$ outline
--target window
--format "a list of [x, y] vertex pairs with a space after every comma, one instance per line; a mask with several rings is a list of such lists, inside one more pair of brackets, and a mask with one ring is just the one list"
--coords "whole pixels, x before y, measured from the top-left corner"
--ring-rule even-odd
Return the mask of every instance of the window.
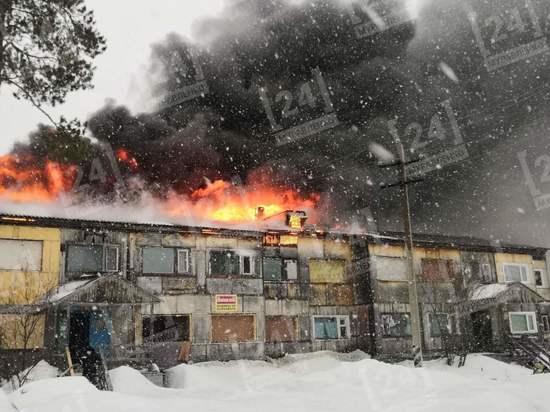
[[455, 278], [455, 261], [448, 259], [421, 259], [422, 272], [423, 276], [426, 281], [443, 281]]
[[111, 272], [115, 272], [119, 270], [119, 250], [118, 246], [112, 245], [69, 245], [67, 248], [67, 272], [84, 273]]
[[239, 276], [237, 275], [253, 276], [260, 273], [259, 262], [256, 254], [252, 252], [246, 252], [240, 253], [230, 250], [211, 250], [209, 253], [209, 274], [216, 276]]
[[240, 257], [240, 274], [243, 275], [252, 275], [256, 274], [257, 270], [256, 269], [256, 256], [252, 254], [241, 254]]
[[114, 246], [106, 246], [105, 249], [105, 270], [108, 272], [114, 272], [118, 271], [119, 251], [118, 247]]
[[443, 335], [450, 334], [451, 332], [451, 326], [450, 317], [445, 313], [430, 313], [429, 315], [430, 337], [439, 337]]
[[190, 251], [186, 249], [179, 249], [177, 252], [177, 272], [185, 274], [190, 272]]
[[191, 274], [191, 259], [190, 250], [186, 249], [180, 249], [165, 247], [143, 247], [142, 252], [143, 266], [142, 270], [143, 274]]
[[7, 239], [0, 239], [0, 270], [38, 271], [42, 270], [42, 251], [43, 245], [42, 241], [15, 240]]
[[144, 343], [159, 342], [189, 341], [190, 337], [190, 320], [188, 315], [152, 315], [150, 316], [144, 316], [142, 323], [142, 333]]
[[376, 269], [376, 276], [378, 280], [397, 281], [407, 281], [409, 277], [409, 271], [410, 273], [409, 264], [407, 259], [393, 257], [389, 257], [377, 256], [374, 261]]
[[381, 315], [381, 322], [382, 334], [387, 337], [398, 337], [411, 336], [410, 313], [386, 313]]
[[212, 315], [212, 342], [216, 343], [235, 342], [242, 342], [253, 341], [255, 338], [255, 319], [253, 315]]
[[536, 316], [535, 312], [509, 312], [510, 327], [511, 333], [515, 334], [536, 333], [537, 331]]
[[527, 282], [528, 278], [528, 267], [526, 264], [504, 263], [503, 265], [505, 280], [505, 282]]
[[266, 342], [289, 342], [296, 341], [296, 338], [298, 326], [298, 322], [296, 317], [274, 316], [270, 317], [266, 317]]
[[547, 315], [541, 315], [541, 320], [542, 328], [543, 332], [550, 332], [550, 323], [549, 316]]
[[226, 250], [222, 251], [212, 250], [210, 253], [210, 275], [216, 275], [221, 276], [238, 275], [239, 273], [239, 257], [234, 251], [230, 251]]
[[536, 286], [542, 287], [543, 286], [544, 270], [540, 269], [534, 269], [534, 274], [535, 282]]
[[344, 339], [349, 338], [349, 316], [314, 316], [314, 338], [323, 340], [332, 339]]
[[486, 283], [492, 283], [493, 281], [491, 266], [489, 263], [482, 263], [480, 267], [480, 270], [481, 280]]
[[297, 260], [293, 259], [289, 259], [273, 258], [269, 257], [263, 259], [263, 272], [264, 280], [269, 281], [290, 281], [298, 279], [298, 269]]

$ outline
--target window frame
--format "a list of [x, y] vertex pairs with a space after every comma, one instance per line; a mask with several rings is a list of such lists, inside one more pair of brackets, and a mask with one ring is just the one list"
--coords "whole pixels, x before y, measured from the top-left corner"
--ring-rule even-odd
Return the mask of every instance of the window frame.
[[[141, 251], [141, 275], [146, 276], [159, 276], [172, 277], [189, 276], [193, 276], [192, 269], [192, 253], [191, 248], [187, 248], [174, 246], [160, 246], [144, 245], [140, 247]], [[144, 249], [170, 249], [174, 251], [174, 256], [172, 266], [172, 272], [144, 272]], [[181, 251], [187, 251], [187, 271], [185, 272], [180, 271], [179, 263], [179, 256]]]
[[[528, 311], [521, 311], [519, 312], [509, 312], [508, 314], [510, 330], [511, 334], [515, 335], [524, 334], [534, 334], [538, 333], [538, 326], [537, 321], [536, 312]], [[522, 315], [526, 316], [527, 323], [528, 329], [523, 331], [513, 331], [512, 316], [520, 316]], [[533, 328], [529, 330], [529, 322], [527, 319], [528, 315], [532, 317], [532, 322]]]
[[[529, 265], [525, 263], [521, 263], [505, 262], [502, 265], [503, 274], [505, 283], [516, 283], [519, 281], [515, 280], [508, 280], [507, 277], [506, 267], [512, 266], [513, 267], [518, 267], [520, 271], [520, 279], [519, 283], [528, 283], [529, 279]], [[523, 279], [522, 268], [526, 269], [525, 270], [525, 280]]]
[[[187, 318], [187, 341], [192, 341], [192, 314], [156, 314], [144, 314], [141, 321], [142, 325], [141, 337], [144, 344], [150, 344], [170, 342], [185, 342], [185, 339], [181, 340], [165, 340], [159, 341], [151, 340], [150, 335], [146, 337], [144, 334], [144, 328], [143, 324], [146, 319], [150, 319], [151, 327], [153, 326], [154, 318], [163, 317], [183, 318]], [[164, 330], [169, 330], [168, 328]], [[153, 332], [152, 336], [154, 336]]]
[[[262, 268], [257, 268], [257, 259], [261, 257], [261, 253], [256, 250], [241, 250], [229, 248], [210, 248], [207, 252], [207, 276], [214, 278], [233, 278], [237, 277], [248, 278], [256, 278], [261, 277], [262, 272]], [[212, 273], [212, 252], [218, 252], [233, 253], [238, 259], [238, 267], [236, 273]], [[250, 273], [243, 273], [244, 263], [244, 258], [246, 257], [250, 258]]]
[[[545, 278], [545, 270], [541, 268], [534, 268], [533, 270], [533, 274], [535, 285], [535, 286], [540, 287], [545, 287], [544, 276]], [[540, 272], [540, 286], [537, 282], [537, 279], [536, 272]]]
[[[333, 341], [345, 339], [351, 339], [350, 316], [348, 315], [312, 315], [312, 339], [322, 341]], [[315, 320], [321, 318], [335, 318], [336, 320], [337, 338], [318, 338], [316, 335], [315, 324]], [[342, 336], [341, 330], [341, 326], [346, 326], [346, 332], [345, 336]], [[340, 324], [343, 319], [344, 321], [344, 325]]]
[[409, 333], [407, 334], [396, 335], [386, 334], [384, 331], [383, 324], [382, 327], [382, 333], [379, 334], [383, 338], [399, 339], [402, 338], [411, 338], [412, 336], [412, 327], [411, 316], [410, 312], [383, 312], [381, 313], [380, 314], [380, 322], [382, 325], [382, 317], [385, 315], [391, 315], [392, 317], [395, 315], [407, 316], [408, 317], [409, 329]]
[[[101, 273], [115, 273], [120, 271], [120, 260], [121, 252], [120, 254], [121, 245], [113, 243], [96, 243], [92, 244], [90, 243], [72, 242], [66, 244], [65, 261], [65, 273], [75, 274], [80, 273], [80, 274]], [[101, 270], [97, 271], [78, 271], [70, 270], [69, 265], [69, 252], [71, 247], [102, 247]], [[107, 270], [107, 255], [106, 250], [109, 248], [116, 249], [116, 270]]]
[[[176, 261], [175, 274], [182, 275], [187, 275], [191, 274], [191, 250], [186, 248], [177, 248], [176, 251]], [[183, 271], [180, 264], [181, 263], [180, 258], [180, 253], [183, 253], [181, 252], [185, 252], [186, 257], [185, 258], [185, 266]]]
[[542, 314], [541, 316], [542, 332], [546, 333], [549, 332], [550, 332], [550, 318], [548, 314]]
[[22, 239], [4, 238], [0, 238], [0, 240], [4, 241], [23, 242], [38, 242], [40, 245], [40, 258], [39, 269], [18, 268], [14, 269], [4, 268], [0, 268], [0, 271], [5, 272], [26, 272], [39, 273], [44, 270], [44, 240], [38, 239]]
[[[433, 313], [428, 313], [428, 317], [429, 335], [432, 338], [440, 338], [444, 335], [441, 333], [434, 335], [432, 332], [432, 321], [433, 317], [438, 316], [445, 315], [446, 319], [445, 327], [447, 328], [447, 333], [448, 335], [452, 335], [452, 331], [451, 314], [444, 312], [431, 312]], [[441, 325], [437, 326], [441, 329]]]
[[[290, 258], [278, 256], [262, 256], [262, 277], [264, 282], [268, 282], [279, 283], [284, 282], [293, 283], [298, 282], [299, 278], [299, 263], [297, 258]], [[267, 259], [275, 260], [279, 261], [281, 269], [280, 271], [280, 275], [279, 279], [265, 279], [264, 262]], [[296, 278], [289, 279], [288, 275], [288, 271], [286, 269], [286, 262], [295, 262], [296, 268]]]

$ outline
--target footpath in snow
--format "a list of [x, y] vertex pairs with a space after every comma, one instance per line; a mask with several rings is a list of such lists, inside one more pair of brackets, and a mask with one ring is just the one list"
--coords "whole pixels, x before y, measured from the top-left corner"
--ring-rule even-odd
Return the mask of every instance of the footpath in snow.
[[115, 392], [100, 392], [83, 377], [49, 378], [32, 382], [10, 394], [0, 391], [0, 411], [49, 412], [144, 412], [199, 411], [242, 412], [251, 411], [273, 412], [282, 410], [312, 412], [339, 411], [390, 411], [484, 412], [489, 411], [509, 412], [550, 411], [550, 375], [532, 375], [530, 370], [514, 365], [509, 365], [481, 355], [469, 355], [464, 368], [448, 367], [443, 360], [426, 362], [424, 368], [416, 369], [409, 363], [392, 365], [373, 360], [359, 352], [345, 355], [327, 352], [289, 356], [271, 363], [255, 361], [213, 362], [191, 365], [180, 365], [168, 371], [172, 388], [161, 388], [152, 384], [136, 371], [126, 366], [110, 371]]

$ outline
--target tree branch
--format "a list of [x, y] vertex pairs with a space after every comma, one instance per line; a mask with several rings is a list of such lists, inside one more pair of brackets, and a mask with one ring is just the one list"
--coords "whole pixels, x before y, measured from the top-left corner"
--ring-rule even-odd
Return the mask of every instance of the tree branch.
[[34, 106], [47, 117], [52, 124], [57, 127], [58, 125], [52, 117], [43, 109], [39, 103], [35, 101], [33, 97], [20, 85], [17, 83], [13, 81], [9, 80], [7, 84], [11, 84], [14, 86], [19, 90], [26, 95], [27, 98], [31, 103]]

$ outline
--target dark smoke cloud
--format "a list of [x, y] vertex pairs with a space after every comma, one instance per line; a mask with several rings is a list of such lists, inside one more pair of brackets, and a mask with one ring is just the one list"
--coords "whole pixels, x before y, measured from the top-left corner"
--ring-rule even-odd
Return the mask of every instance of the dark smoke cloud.
[[[410, 147], [414, 136], [403, 132], [410, 123], [429, 124], [432, 117], [442, 112], [441, 101], [450, 100], [469, 151], [471, 159], [429, 174], [413, 190], [414, 228], [421, 231], [473, 234], [485, 237], [503, 237], [501, 233], [520, 227], [525, 218], [513, 220], [514, 214], [504, 210], [501, 203], [520, 204], [522, 209], [532, 212], [528, 192], [518, 201], [522, 178], [514, 158], [518, 150], [539, 141], [541, 150], [547, 150], [542, 141], [544, 127], [529, 128], [547, 114], [546, 95], [550, 78], [548, 54], [516, 63], [491, 73], [486, 70], [462, 2], [447, 0], [426, 0], [416, 21], [398, 25], [373, 36], [356, 38], [347, 12], [340, 1], [318, 0], [292, 4], [283, 0], [241, 1], [233, 0], [219, 16], [195, 23], [196, 44], [173, 33], [153, 46], [151, 67], [152, 91], [156, 97], [173, 92], [197, 73], [174, 69], [166, 64], [175, 51], [183, 54], [193, 49], [209, 89], [204, 95], [153, 113], [136, 115], [112, 103], [98, 111], [87, 123], [93, 137], [130, 151], [140, 164], [137, 173], [158, 196], [172, 189], [184, 194], [198, 187], [207, 179], [240, 177], [244, 181], [250, 174], [268, 176], [275, 183], [306, 192], [321, 192], [332, 204], [331, 215], [338, 216], [368, 206], [374, 210], [383, 229], [400, 229], [399, 197], [397, 190], [378, 191], [379, 182], [391, 183], [397, 179], [396, 170], [378, 168], [378, 158], [368, 149], [373, 141], [395, 153], [395, 140], [388, 128], [388, 121], [397, 118], [404, 146]], [[321, 71], [341, 125], [292, 144], [277, 146], [259, 96], [261, 87], [273, 91], [292, 90], [312, 77], [311, 70], [318, 67]], [[511, 5], [509, 1], [485, 3], [472, 0], [478, 7], [494, 8], [493, 13], [503, 13]], [[495, 187], [504, 187], [511, 181], [517, 198], [499, 201]], [[540, 16], [550, 15], [550, 3], [535, 2]], [[496, 216], [504, 216], [506, 230], [500, 228]], [[406, 0], [396, 0], [393, 7], [401, 7]], [[456, 79], [444, 71], [450, 67]]]

